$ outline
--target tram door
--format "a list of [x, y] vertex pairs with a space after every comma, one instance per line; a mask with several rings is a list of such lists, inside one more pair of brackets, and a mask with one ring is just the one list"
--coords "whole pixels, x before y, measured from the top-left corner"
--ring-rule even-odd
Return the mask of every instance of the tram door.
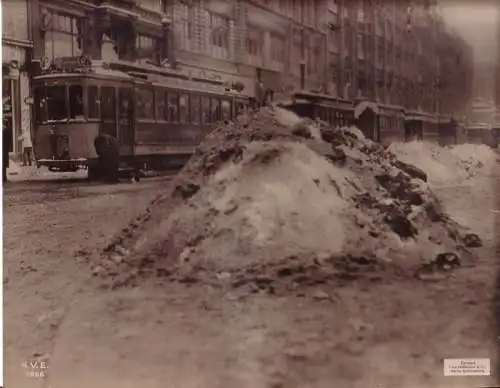
[[125, 155], [130, 155], [133, 153], [134, 137], [134, 116], [133, 93], [133, 89], [129, 87], [120, 87], [118, 93], [118, 138], [120, 146], [120, 154]]
[[116, 111], [116, 92], [114, 87], [103, 86], [101, 89], [101, 125], [100, 132], [117, 138]]

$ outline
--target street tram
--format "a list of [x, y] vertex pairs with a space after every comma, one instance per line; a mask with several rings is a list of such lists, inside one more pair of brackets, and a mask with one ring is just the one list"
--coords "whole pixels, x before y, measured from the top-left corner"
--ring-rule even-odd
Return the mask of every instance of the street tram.
[[328, 95], [302, 91], [293, 93], [291, 102], [285, 106], [301, 117], [306, 117], [314, 120], [319, 119], [330, 124], [334, 127], [345, 127], [353, 125], [354, 117], [354, 110], [352, 101]]
[[117, 138], [120, 149], [120, 166], [154, 170], [173, 168], [183, 164], [192, 154], [205, 135], [216, 122], [231, 119], [247, 108], [248, 100], [242, 93], [243, 84], [227, 85], [215, 80], [191, 77], [169, 69], [158, 68], [145, 70], [139, 66], [135, 70], [129, 65], [99, 62], [93, 63], [83, 57], [53, 65], [46, 72], [35, 77], [33, 81], [36, 126], [34, 140], [35, 154], [38, 166], [45, 166], [54, 171], [75, 171], [80, 168], [88, 168], [90, 178], [96, 170], [97, 158], [94, 141], [97, 136], [104, 133]]
[[361, 100], [357, 102], [354, 112], [356, 124], [366, 137], [374, 141], [386, 144], [395, 141], [404, 141], [404, 130], [405, 110], [403, 107], [376, 103], [366, 100]]
[[439, 120], [435, 117], [427, 113], [418, 111], [407, 111], [404, 124], [405, 134], [405, 141], [421, 141], [425, 140], [427, 141], [438, 142], [440, 130], [439, 129]]
[[487, 123], [471, 123], [467, 128], [467, 142], [471, 144], [484, 144], [489, 146], [493, 148], [497, 148], [499, 140], [498, 137], [498, 129], [492, 125]]

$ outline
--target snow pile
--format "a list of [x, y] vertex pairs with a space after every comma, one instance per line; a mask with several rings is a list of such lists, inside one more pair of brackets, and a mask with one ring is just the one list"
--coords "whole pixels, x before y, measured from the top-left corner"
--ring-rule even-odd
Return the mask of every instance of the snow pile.
[[11, 160], [9, 160], [9, 165], [7, 169], [7, 175], [18, 175], [22, 173], [23, 168], [20, 164], [15, 161]]
[[221, 125], [208, 136], [185, 167], [165, 190], [164, 194], [153, 202], [142, 216], [123, 229], [119, 236], [107, 247], [97, 273], [111, 275], [118, 284], [148, 273], [185, 281], [232, 279], [234, 287], [251, 282], [266, 285], [280, 277], [293, 278], [293, 284], [302, 281], [329, 281], [336, 276], [346, 278], [359, 276], [361, 269], [407, 270], [412, 273], [424, 263], [441, 254], [464, 254], [463, 239], [466, 231], [444, 214], [438, 201], [425, 182], [426, 174], [417, 168], [399, 161], [391, 152], [365, 138], [357, 128], [332, 129], [323, 123], [300, 119], [291, 113], [280, 109], [265, 108]]
[[456, 146], [451, 149], [451, 153], [457, 157], [462, 165], [467, 170], [479, 173], [488, 174], [493, 169], [497, 162], [497, 153], [490, 147], [483, 144], [479, 145], [473, 144], [462, 144]]
[[406, 143], [394, 143], [388, 148], [401, 160], [412, 164], [423, 170], [428, 174], [430, 182], [436, 186], [459, 185], [475, 177], [490, 174], [497, 158], [495, 153], [490, 147], [483, 145], [464, 144], [451, 147], [441, 147], [435, 144], [427, 142], [414, 141]]

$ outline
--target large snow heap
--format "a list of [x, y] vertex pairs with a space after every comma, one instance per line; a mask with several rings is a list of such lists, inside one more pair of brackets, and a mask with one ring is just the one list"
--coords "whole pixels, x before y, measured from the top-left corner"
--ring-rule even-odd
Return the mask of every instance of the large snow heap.
[[221, 125], [210, 133], [184, 168], [140, 217], [124, 228], [106, 249], [95, 272], [107, 276], [112, 275], [115, 285], [151, 274], [187, 281], [231, 279], [235, 287], [247, 283], [249, 277], [258, 278], [267, 285], [275, 279], [292, 279], [294, 284], [314, 277], [313, 282], [324, 282], [332, 279], [356, 277], [360, 272], [411, 273], [435, 262], [436, 257], [452, 258], [454, 263], [465, 257], [473, 258], [464, 241], [467, 231], [444, 214], [439, 202], [426, 183], [426, 173], [413, 166], [402, 162], [380, 145], [367, 139], [355, 128], [334, 129], [323, 123], [302, 119], [283, 109], [264, 108]]
[[497, 163], [497, 154], [492, 148], [486, 145], [466, 144], [462, 144], [449, 147], [442, 147], [429, 142], [416, 141], [405, 143], [393, 143], [389, 148], [399, 159], [405, 162], [410, 163], [424, 170], [428, 173], [430, 182], [434, 187], [439, 186], [447, 186], [468, 183], [472, 183], [479, 178], [492, 174], [493, 170]]

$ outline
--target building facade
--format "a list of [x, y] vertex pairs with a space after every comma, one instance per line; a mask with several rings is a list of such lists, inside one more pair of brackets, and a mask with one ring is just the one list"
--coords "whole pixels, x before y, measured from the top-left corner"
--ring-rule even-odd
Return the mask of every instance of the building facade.
[[2, 5], [3, 26], [2, 37], [2, 81], [3, 115], [4, 126], [11, 132], [12, 143], [10, 145], [10, 152], [17, 157], [22, 153], [21, 145], [18, 139], [23, 131], [31, 131], [31, 117], [30, 92], [28, 64], [30, 60], [31, 49], [33, 44], [31, 36], [31, 23], [30, 2], [26, 0], [3, 0]]
[[365, 99], [381, 104], [401, 106], [409, 110], [459, 118], [464, 115], [472, 94], [473, 50], [459, 35], [449, 30], [439, 14], [436, 1], [316, 0], [247, 0], [198, 0], [172, 4], [174, 11], [173, 25], [177, 36], [179, 59], [186, 64], [190, 62], [219, 69], [224, 68], [249, 78], [259, 78], [267, 88], [273, 89], [277, 94], [281, 91], [308, 90], [352, 100]]
[[[461, 116], [472, 92], [472, 50], [457, 35], [449, 31], [436, 10], [436, 2], [408, 0], [106, 0], [31, 0], [31, 14], [33, 37], [31, 69], [43, 67], [60, 57], [86, 56], [93, 60], [114, 60], [128, 63], [180, 68], [186, 72], [228, 82], [240, 82], [244, 87], [244, 94], [252, 97], [262, 92], [262, 88], [272, 90], [275, 96], [301, 90], [305, 90], [352, 100], [367, 100], [386, 105], [396, 105], [412, 111], [422, 111], [436, 115]], [[4, 4], [21, 4], [16, 0], [5, 0]]]

